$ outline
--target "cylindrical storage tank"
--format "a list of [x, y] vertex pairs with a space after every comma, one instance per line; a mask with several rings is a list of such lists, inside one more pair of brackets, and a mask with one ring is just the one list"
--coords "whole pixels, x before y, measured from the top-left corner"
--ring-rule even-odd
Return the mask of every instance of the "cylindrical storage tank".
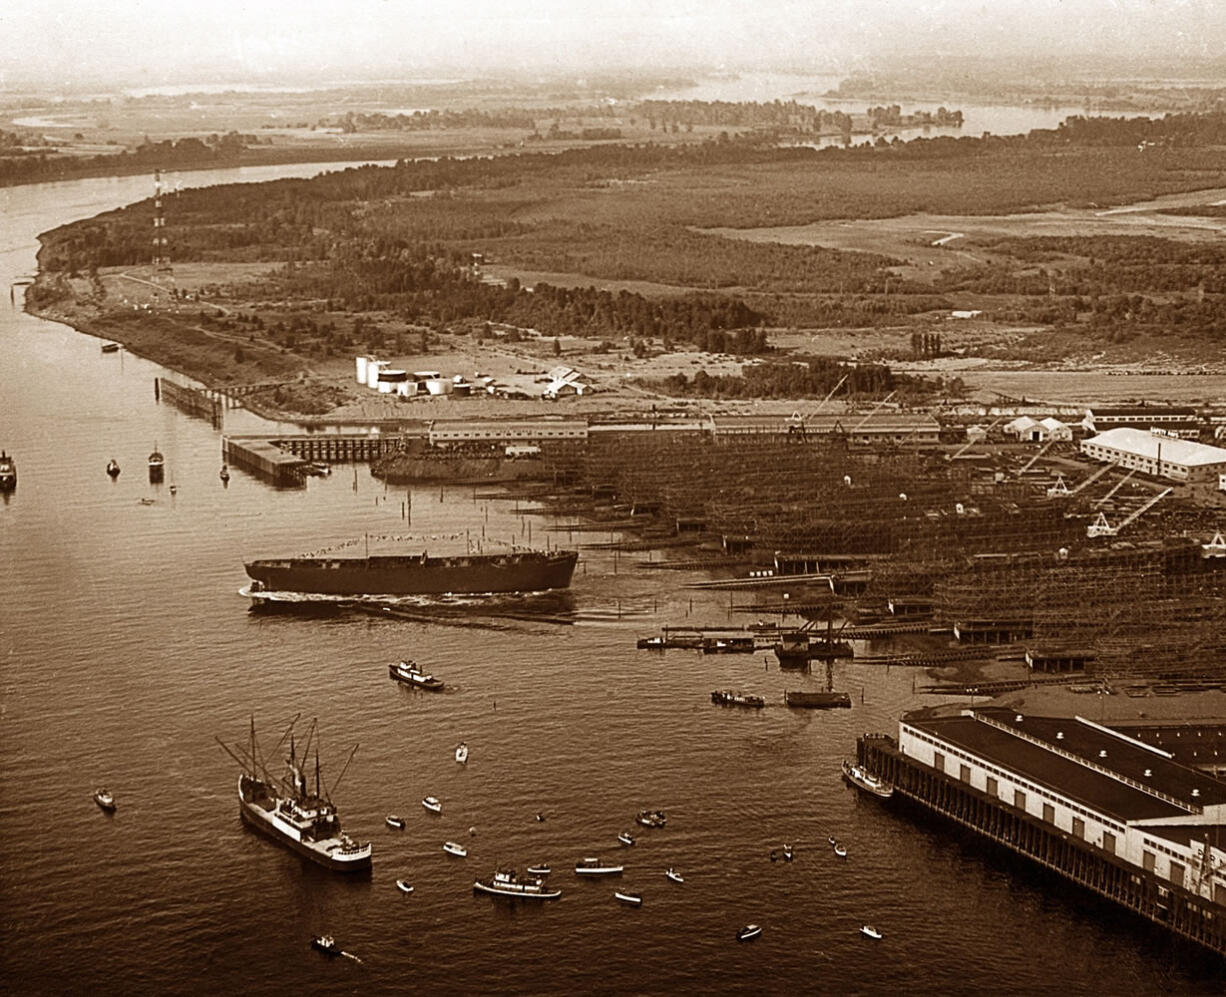
[[433, 395], [441, 395], [450, 393], [453, 387], [453, 382], [448, 379], [438, 378], [431, 378], [426, 380], [427, 391]]
[[383, 393], [395, 393], [399, 391], [401, 385], [407, 382], [407, 371], [388, 367], [381, 369], [378, 373], [378, 392]]
[[356, 377], [359, 384], [368, 384], [367, 366], [370, 362], [374, 361], [374, 357], [367, 355], [360, 355], [356, 357]]
[[453, 389], [453, 393], [458, 396], [465, 397], [470, 396], [471, 392], [471, 385], [465, 382], [466, 383], [454, 383]]
[[388, 362], [375, 360], [372, 357], [367, 364], [367, 386], [373, 389], [377, 388], [380, 371], [388, 366]]
[[415, 383], [407, 380], [395, 383], [396, 393], [401, 396], [412, 397], [416, 392], [416, 387]]
[[392, 382], [384, 381], [380, 380], [377, 386], [378, 393], [388, 394], [393, 393], [396, 385]]

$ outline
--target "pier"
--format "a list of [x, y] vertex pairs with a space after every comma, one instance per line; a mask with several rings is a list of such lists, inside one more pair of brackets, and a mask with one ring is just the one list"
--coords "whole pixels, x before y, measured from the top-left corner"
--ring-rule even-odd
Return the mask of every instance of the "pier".
[[[973, 785], [963, 763], [960, 779], [903, 752], [895, 738], [881, 734], [866, 734], [857, 740], [857, 763], [894, 786], [893, 798], [939, 815], [1063, 877], [1216, 954], [1226, 957], [1226, 890], [1216, 883], [1216, 896], [1206, 896], [1204, 881], [1198, 882], [1194, 870], [1174, 861], [1164, 877], [1148, 852], [1143, 865], [1128, 861], [1127, 852], [1117, 853], [1117, 837], [1107, 833], [1100, 844], [1086, 838], [1080, 817], [1069, 832], [1057, 824], [1048, 805], [1042, 818], [1027, 810], [1024, 792], [1014, 797], [1014, 805]], [[1191, 882], [1202, 889], [1197, 893], [1180, 884], [1186, 873], [1193, 873]], [[1004, 772], [987, 783], [990, 790], [1009, 773]]]
[[270, 439], [265, 436], [224, 436], [222, 442], [223, 461], [231, 465], [242, 468], [277, 486], [301, 486], [310, 472], [312, 463], [317, 461], [348, 462], [370, 461], [396, 449], [402, 438], [395, 435], [334, 434], [304, 434]]
[[189, 415], [207, 420], [215, 428], [220, 427], [222, 421], [223, 401], [217, 394], [203, 389], [184, 386], [162, 377], [157, 377], [154, 382], [155, 398], [164, 401]]

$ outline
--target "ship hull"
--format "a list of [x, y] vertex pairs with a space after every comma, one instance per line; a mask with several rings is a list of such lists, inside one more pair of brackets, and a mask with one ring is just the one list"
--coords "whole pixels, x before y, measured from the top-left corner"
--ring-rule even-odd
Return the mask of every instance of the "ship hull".
[[530, 592], [569, 587], [577, 559], [577, 552], [570, 551], [545, 554], [478, 555], [434, 558], [426, 557], [308, 558], [253, 561], [245, 565], [247, 574], [269, 591], [346, 595], [425, 595]]
[[274, 822], [270, 812], [260, 805], [245, 798], [240, 791], [239, 801], [241, 818], [246, 825], [258, 831], [279, 844], [320, 866], [334, 871], [363, 873], [371, 871], [371, 854], [369, 850], [363, 855], [351, 858], [338, 858], [318, 848], [297, 839], [281, 830]]

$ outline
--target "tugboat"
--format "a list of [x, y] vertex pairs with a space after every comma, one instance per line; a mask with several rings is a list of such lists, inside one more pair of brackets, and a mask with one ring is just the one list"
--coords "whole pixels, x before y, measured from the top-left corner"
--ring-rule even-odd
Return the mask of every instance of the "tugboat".
[[5, 452], [0, 450], [0, 492], [7, 492], [15, 489], [17, 482], [17, 474], [15, 460]]
[[111, 458], [106, 467], [106, 472], [112, 479], [116, 479], [121, 472], [118, 462], [113, 458]]
[[514, 870], [498, 870], [487, 880], [478, 879], [474, 883], [474, 891], [493, 895], [520, 899], [543, 900], [559, 899], [562, 892], [559, 888], [547, 888], [541, 878], [520, 878]]
[[165, 463], [163, 455], [158, 451], [156, 444], [148, 459], [148, 467], [149, 479], [151, 483], [159, 483], [163, 480]]
[[[271, 777], [262, 763], [252, 718], [249, 745], [238, 745], [238, 754], [218, 739], [218, 743], [244, 769], [238, 780], [239, 814], [245, 823], [307, 859], [331, 870], [346, 872], [370, 872], [373, 848], [369, 842], [359, 843], [342, 831], [338, 814], [321, 780], [318, 747], [315, 753], [315, 787], [311, 790], [296, 749], [293, 730], [297, 717], [279, 743], [289, 740], [286, 776], [278, 778]], [[316, 730], [313, 722], [302, 757], [307, 758]], [[351, 762], [357, 746], [348, 756]]]
[[711, 692], [711, 702], [720, 705], [730, 705], [760, 708], [765, 707], [765, 701], [763, 697], [730, 690], [716, 690]]
[[105, 812], [112, 813], [116, 810], [117, 806], [113, 794], [107, 789], [103, 787], [99, 787], [93, 791], [93, 798], [96, 804]]
[[334, 937], [330, 935], [321, 935], [312, 939], [311, 943], [311, 947], [329, 957], [334, 958], [342, 954], [342, 951], [336, 942]]
[[391, 677], [403, 683], [428, 691], [441, 691], [444, 687], [444, 682], [423, 671], [413, 660], [402, 660], [389, 666], [389, 673]]

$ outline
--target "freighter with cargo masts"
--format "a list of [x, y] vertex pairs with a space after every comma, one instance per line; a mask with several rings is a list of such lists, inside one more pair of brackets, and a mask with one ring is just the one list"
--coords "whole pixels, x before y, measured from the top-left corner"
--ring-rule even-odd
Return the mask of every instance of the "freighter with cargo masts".
[[532, 592], [569, 587], [578, 555], [577, 551], [515, 550], [496, 554], [466, 554], [451, 556], [405, 555], [329, 556], [254, 560], [245, 564], [247, 574], [255, 581], [249, 593], [286, 592], [340, 595], [427, 595]]
[[[365, 872], [370, 870], [373, 850], [370, 842], [359, 843], [342, 831], [339, 816], [321, 781], [317, 747], [315, 755], [315, 785], [312, 791], [295, 748], [292, 722], [277, 747], [288, 738], [290, 747], [285, 778], [275, 778], [265, 770], [257, 744], [253, 718], [248, 746], [238, 746], [238, 754], [218, 739], [218, 743], [244, 768], [237, 785], [242, 821], [313, 862], [335, 871]], [[302, 758], [307, 758], [315, 731], [313, 723]], [[333, 784], [338, 784], [348, 766], [348, 761]]]

